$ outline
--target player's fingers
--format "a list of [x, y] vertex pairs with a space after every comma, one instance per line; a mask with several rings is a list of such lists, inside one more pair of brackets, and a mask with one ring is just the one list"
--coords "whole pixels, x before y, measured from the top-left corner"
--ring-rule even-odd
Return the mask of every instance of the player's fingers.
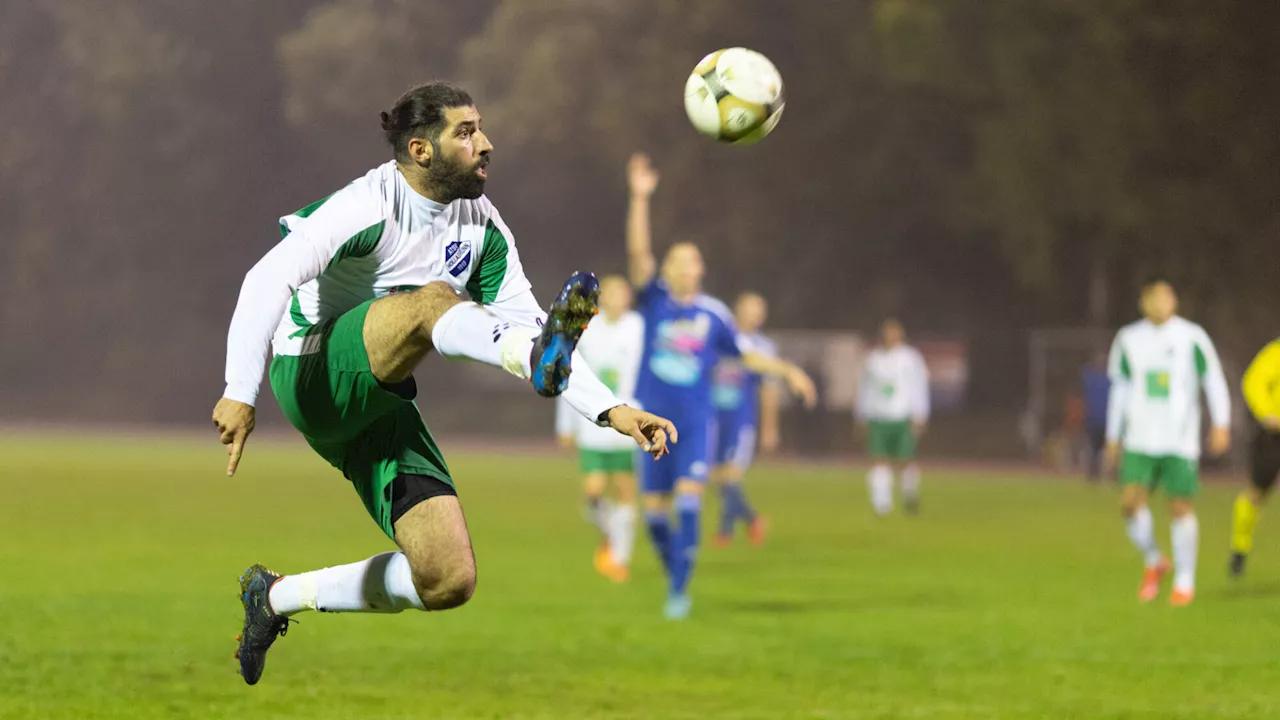
[[228, 428], [220, 428], [220, 442], [225, 445], [229, 445], [234, 441], [236, 434]]
[[650, 452], [652, 448], [651, 442], [645, 435], [639, 423], [637, 423], [628, 430], [628, 433], [645, 452]]
[[235, 438], [230, 447], [229, 453], [230, 457], [227, 470], [228, 477], [234, 476], [238, 466], [243, 450], [246, 434], [240, 433]]
[[670, 453], [667, 444], [667, 437], [665, 432], [660, 429], [655, 429], [653, 435], [653, 443], [651, 453], [656, 460]]
[[678, 443], [678, 430], [674, 423], [664, 418], [655, 418], [655, 425], [667, 435], [672, 443]]

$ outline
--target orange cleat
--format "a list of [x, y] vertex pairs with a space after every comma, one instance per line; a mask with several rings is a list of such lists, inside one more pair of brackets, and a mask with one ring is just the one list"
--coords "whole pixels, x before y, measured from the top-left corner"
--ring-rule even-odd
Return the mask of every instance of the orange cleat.
[[769, 524], [767, 518], [758, 514], [748, 529], [748, 535], [751, 545], [757, 547], [763, 545], [768, 534], [769, 528]]
[[628, 566], [617, 563], [607, 545], [602, 545], [597, 550], [594, 557], [594, 566], [597, 572], [611, 581], [617, 583], [623, 583], [630, 579]]
[[1158, 596], [1160, 583], [1170, 570], [1169, 562], [1165, 559], [1161, 559], [1157, 565], [1146, 568], [1138, 595], [1139, 601], [1144, 603], [1152, 601]]
[[1194, 590], [1181, 590], [1175, 589], [1172, 594], [1170, 600], [1170, 605], [1174, 607], [1184, 607], [1190, 604], [1194, 598]]

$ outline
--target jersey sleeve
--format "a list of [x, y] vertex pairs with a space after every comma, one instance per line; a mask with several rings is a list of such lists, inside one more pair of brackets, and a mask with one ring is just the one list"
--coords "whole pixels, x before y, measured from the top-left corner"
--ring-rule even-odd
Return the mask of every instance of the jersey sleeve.
[[375, 251], [386, 225], [380, 197], [365, 183], [357, 181], [325, 199], [281, 220], [280, 227], [284, 238], [245, 275], [228, 333], [224, 397], [251, 405], [255, 403], [264, 373], [272, 336], [284, 313], [291, 296], [302, 285], [317, 277], [329, 267], [349, 257], [363, 257]]
[[1122, 330], [1114, 340], [1108, 358], [1108, 376], [1111, 382], [1111, 386], [1107, 411], [1107, 420], [1105, 436], [1108, 442], [1115, 442], [1119, 440], [1125, 419], [1125, 405], [1132, 373], [1129, 361], [1125, 354]]
[[1276, 340], [1263, 348], [1248, 366], [1242, 381], [1242, 393], [1251, 412], [1260, 421], [1268, 417], [1280, 416], [1280, 403], [1277, 399], [1277, 386], [1280, 382], [1280, 340]]
[[912, 419], [918, 422], [927, 422], [931, 414], [930, 378], [927, 366], [922, 355], [917, 351], [912, 352], [912, 365], [911, 382], [912, 386], [911, 409]]
[[713, 320], [712, 339], [717, 354], [723, 357], [738, 358], [742, 356], [744, 352], [735, 321], [731, 313], [717, 301], [712, 313]]
[[574, 412], [562, 396], [556, 399], [556, 407], [555, 430], [557, 436], [561, 437], [574, 435]]
[[1214, 345], [1208, 335], [1203, 329], [1197, 328], [1194, 353], [1197, 372], [1200, 378], [1205, 394], [1211, 422], [1214, 428], [1227, 428], [1230, 424], [1231, 403], [1230, 394], [1224, 371]]

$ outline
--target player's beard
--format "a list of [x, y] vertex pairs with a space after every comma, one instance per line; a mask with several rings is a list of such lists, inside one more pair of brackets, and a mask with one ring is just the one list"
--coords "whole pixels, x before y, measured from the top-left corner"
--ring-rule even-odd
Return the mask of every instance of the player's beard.
[[474, 164], [466, 164], [456, 159], [437, 152], [427, 169], [427, 181], [444, 203], [459, 199], [477, 199], [484, 193], [485, 179], [475, 173], [478, 169], [487, 165], [489, 161], [488, 155], [484, 156]]

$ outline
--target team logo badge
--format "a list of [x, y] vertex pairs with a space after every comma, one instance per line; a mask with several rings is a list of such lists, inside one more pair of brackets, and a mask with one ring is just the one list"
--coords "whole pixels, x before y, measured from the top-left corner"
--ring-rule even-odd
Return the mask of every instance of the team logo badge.
[[445, 248], [446, 254], [445, 264], [448, 271], [453, 277], [458, 277], [468, 269], [471, 261], [471, 242], [463, 240], [448, 243]]

